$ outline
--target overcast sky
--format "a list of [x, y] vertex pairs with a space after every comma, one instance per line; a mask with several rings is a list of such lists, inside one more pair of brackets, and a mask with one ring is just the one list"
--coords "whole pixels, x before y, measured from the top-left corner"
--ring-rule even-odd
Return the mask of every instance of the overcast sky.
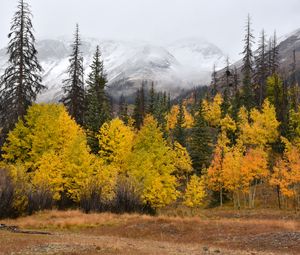
[[[219, 47], [234, 60], [238, 58], [242, 48], [243, 27], [248, 13], [252, 16], [254, 32], [257, 36], [263, 27], [270, 36], [276, 28], [278, 35], [284, 35], [300, 27], [300, 0], [27, 0], [31, 5], [34, 16], [33, 20], [37, 38], [54, 38], [59, 36], [72, 34], [76, 23], [79, 23], [82, 36], [95, 37], [102, 39], [143, 40], [158, 44], [164, 44], [188, 37], [198, 37], [207, 39]], [[10, 22], [18, 0], [0, 0], [0, 48], [4, 47], [7, 42], [7, 35], [9, 31]]]

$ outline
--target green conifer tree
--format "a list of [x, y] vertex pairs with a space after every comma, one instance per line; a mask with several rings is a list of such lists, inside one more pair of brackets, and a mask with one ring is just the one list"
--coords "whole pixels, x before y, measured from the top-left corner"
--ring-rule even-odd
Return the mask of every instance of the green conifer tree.
[[206, 121], [203, 116], [202, 104], [200, 103], [199, 111], [196, 117], [194, 125], [191, 131], [191, 138], [189, 144], [189, 150], [193, 165], [193, 167], [197, 174], [200, 176], [202, 169], [206, 168], [210, 165], [213, 149], [213, 140], [211, 135], [211, 131]]
[[91, 72], [88, 77], [87, 83], [88, 87], [86, 93], [85, 99], [86, 103], [85, 119], [84, 123], [86, 128], [90, 133], [88, 139], [89, 137], [89, 144], [93, 152], [97, 153], [99, 149], [98, 142], [96, 135], [101, 127], [104, 123], [111, 119], [110, 105], [109, 102], [107, 94], [106, 96], [105, 88], [107, 81], [106, 76], [104, 72], [103, 62], [101, 59], [101, 55], [100, 50], [98, 45], [96, 49], [91, 66]]

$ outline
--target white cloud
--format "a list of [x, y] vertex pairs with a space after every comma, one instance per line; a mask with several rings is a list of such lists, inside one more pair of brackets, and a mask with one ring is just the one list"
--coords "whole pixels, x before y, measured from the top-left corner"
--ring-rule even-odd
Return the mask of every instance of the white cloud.
[[[276, 27], [279, 35], [285, 34], [300, 27], [300, 16], [297, 12], [300, 8], [300, 0], [294, 0], [191, 0], [72, 0], [27, 0], [32, 6], [34, 17], [34, 24], [37, 38], [46, 37], [56, 37], [60, 35], [72, 34], [76, 23], [80, 24], [82, 36], [87, 36], [103, 38], [116, 38], [125, 40], [136, 39], [151, 41], [159, 43], [165, 43], [186, 37], [203, 37], [219, 46], [224, 52], [229, 54], [232, 59], [237, 59], [242, 47], [243, 28], [245, 19], [249, 12], [253, 18], [253, 26], [256, 36], [263, 27], [270, 35]], [[0, 48], [6, 44], [11, 19], [18, 0], [0, 0]]]

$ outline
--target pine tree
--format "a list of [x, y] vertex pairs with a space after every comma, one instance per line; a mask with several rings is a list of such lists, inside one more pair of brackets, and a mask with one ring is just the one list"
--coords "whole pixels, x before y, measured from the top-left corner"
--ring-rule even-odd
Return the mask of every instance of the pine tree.
[[266, 80], [268, 76], [268, 68], [266, 50], [267, 47], [265, 37], [266, 39], [266, 36], [264, 30], [262, 30], [259, 45], [255, 59], [255, 66], [256, 64], [255, 75], [254, 80], [258, 86], [256, 89], [256, 93], [257, 103], [259, 107], [260, 109], [266, 96]]
[[143, 84], [140, 90], [139, 88], [136, 93], [135, 103], [134, 108], [133, 116], [135, 127], [136, 129], [140, 129], [141, 125], [142, 127], [144, 117], [145, 115], [145, 103], [144, 91]]
[[185, 141], [186, 139], [185, 134], [185, 130], [184, 126], [185, 122], [185, 117], [183, 104], [181, 101], [179, 104], [179, 111], [177, 115], [177, 119], [173, 133], [174, 142], [175, 140], [183, 146], [185, 146]]
[[152, 81], [151, 88], [149, 94], [149, 98], [147, 110], [147, 113], [153, 115], [154, 117], [155, 105], [155, 95], [154, 84]]
[[[155, 105], [154, 110], [154, 116], [158, 123], [161, 128], [162, 128], [163, 132], [165, 132], [166, 124], [166, 117], [168, 110], [169, 112], [168, 108], [170, 103], [170, 98], [168, 97], [167, 101], [167, 105], [165, 105], [163, 94], [164, 93], [158, 92], [160, 93], [156, 93]], [[165, 133], [164, 134], [165, 136]]]
[[11, 30], [8, 36], [10, 39], [7, 51], [9, 58], [9, 64], [0, 80], [0, 118], [2, 130], [1, 144], [3, 144], [6, 134], [13, 128], [19, 117], [23, 118], [28, 108], [36, 99], [38, 93], [45, 88], [41, 83], [42, 82], [41, 73], [42, 69], [37, 58], [37, 51], [35, 47], [35, 38], [33, 34], [33, 26], [31, 20], [32, 14], [30, 10], [30, 6], [22, 0], [20, 0], [15, 14], [12, 21]]
[[88, 77], [87, 84], [88, 86], [85, 97], [86, 105], [86, 109], [84, 117], [84, 123], [87, 130], [91, 132], [88, 138], [90, 147], [91, 147], [93, 152], [97, 153], [99, 149], [98, 142], [95, 134], [97, 133], [102, 125], [111, 118], [109, 103], [107, 96], [105, 92], [105, 88], [107, 81], [103, 66], [103, 62], [101, 59], [101, 55], [100, 50], [98, 45], [96, 49], [91, 66], [91, 72]]
[[128, 124], [129, 119], [128, 112], [128, 106], [125, 99], [124, 95], [123, 94], [120, 96], [119, 103], [119, 110], [118, 115], [121, 120], [126, 124]]
[[242, 54], [244, 54], [243, 61], [242, 72], [243, 78], [242, 82], [243, 84], [242, 93], [243, 91], [242, 97], [242, 101], [245, 106], [248, 110], [254, 106], [254, 94], [252, 86], [253, 66], [253, 55], [252, 48], [254, 37], [252, 33], [251, 26], [251, 22], [250, 15], [248, 15], [246, 26], [246, 34], [244, 39], [245, 45]]
[[65, 105], [68, 110], [69, 114], [75, 119], [78, 124], [83, 125], [84, 121], [85, 101], [84, 96], [85, 96], [83, 76], [83, 58], [80, 51], [80, 45], [81, 45], [79, 33], [79, 27], [77, 23], [75, 34], [75, 38], [74, 42], [72, 46], [72, 53], [69, 60], [70, 64], [67, 71], [68, 71], [69, 78], [63, 81], [64, 85], [63, 86], [64, 96], [60, 101]]
[[213, 148], [212, 147], [213, 143], [210, 129], [205, 119], [204, 119], [202, 107], [202, 103], [200, 103], [200, 107], [193, 126], [191, 132], [191, 139], [189, 145], [190, 155], [192, 159], [193, 167], [197, 174], [201, 174], [202, 168], [207, 168], [210, 164], [212, 153]]

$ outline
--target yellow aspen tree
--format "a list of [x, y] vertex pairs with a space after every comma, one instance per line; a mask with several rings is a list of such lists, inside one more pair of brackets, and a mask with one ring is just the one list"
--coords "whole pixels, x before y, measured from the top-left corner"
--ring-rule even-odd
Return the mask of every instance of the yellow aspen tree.
[[99, 141], [99, 148], [100, 146], [99, 156], [103, 159], [105, 163], [113, 163], [121, 168], [122, 168], [128, 157], [131, 152], [133, 144], [133, 141], [135, 134], [132, 128], [125, 125], [123, 121], [117, 118], [109, 122], [103, 124], [103, 125], [100, 129], [98, 137]]
[[[78, 201], [82, 181], [89, 172], [90, 165], [93, 160], [90, 154], [90, 150], [87, 145], [86, 136], [84, 132], [68, 114], [63, 105], [54, 104], [37, 104], [30, 107], [25, 117], [17, 123], [15, 129], [10, 132], [3, 148], [4, 153], [3, 157], [7, 163], [23, 165], [35, 188], [41, 188], [44, 184], [51, 190], [55, 199], [59, 199], [59, 194], [62, 190], [70, 196], [74, 201]], [[45, 180], [48, 180], [47, 184]]]
[[246, 111], [242, 108], [239, 115], [240, 119], [239, 128], [241, 132], [240, 137], [244, 145], [249, 146], [257, 146], [264, 147], [269, 145], [277, 140], [279, 135], [278, 131], [279, 123], [276, 118], [276, 114], [275, 107], [266, 99], [263, 104], [261, 111], [253, 108], [250, 112], [250, 121], [246, 121]]
[[191, 176], [190, 180], [187, 185], [184, 196], [184, 200], [183, 204], [191, 208], [196, 208], [203, 205], [204, 204], [204, 200], [206, 196], [205, 187], [205, 183], [203, 178], [196, 176], [198, 175], [195, 175]]
[[203, 112], [205, 120], [213, 127], [217, 127], [221, 124], [220, 123], [222, 116], [222, 111], [221, 106], [223, 102], [223, 99], [221, 95], [219, 94], [217, 94], [214, 98], [212, 102], [210, 102], [207, 100], [203, 100], [202, 106], [203, 108]]
[[285, 144], [285, 149], [283, 157], [278, 160], [273, 170], [270, 180], [270, 184], [275, 186], [279, 186], [282, 194], [285, 197], [294, 199], [295, 208], [300, 205], [300, 149], [284, 138], [281, 138]]
[[216, 147], [214, 152], [213, 159], [211, 164], [207, 170], [206, 179], [207, 185], [209, 189], [219, 192], [220, 196], [220, 206], [224, 205], [223, 204], [223, 200], [224, 178], [223, 174], [224, 166], [224, 159], [227, 152], [228, 154], [230, 141], [228, 138], [225, 131], [222, 131], [219, 136]]
[[193, 171], [192, 162], [190, 157], [186, 148], [181, 145], [180, 143], [176, 142], [175, 142], [173, 148], [175, 154], [174, 157], [174, 164], [176, 169], [175, 172], [174, 172], [178, 180], [185, 181], [192, 172]]
[[177, 198], [178, 192], [176, 189], [178, 185], [176, 178], [173, 174], [175, 170], [174, 157], [175, 154], [171, 147], [168, 146], [165, 140], [156, 120], [152, 116], [148, 115], [144, 120], [144, 124], [135, 139], [133, 147], [133, 152], [129, 157], [127, 167], [127, 174], [132, 177], [135, 182], [136, 187], [138, 187], [138, 192], [142, 194], [142, 199], [144, 203], [155, 209], [162, 207], [169, 204]]

